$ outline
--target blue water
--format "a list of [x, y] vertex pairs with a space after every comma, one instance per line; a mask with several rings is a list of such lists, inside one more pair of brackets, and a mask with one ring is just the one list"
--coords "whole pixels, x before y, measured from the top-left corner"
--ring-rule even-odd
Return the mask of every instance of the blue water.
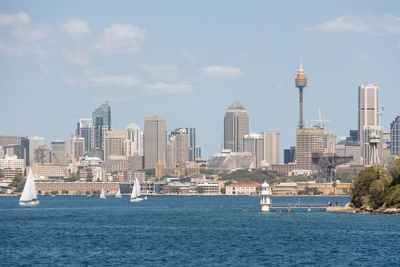
[[[41, 265], [56, 266], [106, 266], [119, 265], [142, 266], [265, 266], [278, 265], [357, 266], [399, 266], [400, 216], [386, 215], [343, 214], [318, 212], [260, 213], [259, 198], [253, 197], [151, 197], [146, 201], [138, 203], [130, 203], [127, 197], [120, 199], [110, 197], [104, 200], [93, 197], [58, 197], [40, 196], [40, 206], [31, 208], [19, 207], [17, 197], [0, 197], [0, 266], [24, 265], [29, 266]], [[274, 203], [295, 202], [324, 204], [330, 201], [345, 204], [349, 199], [339, 198], [273, 198]]]

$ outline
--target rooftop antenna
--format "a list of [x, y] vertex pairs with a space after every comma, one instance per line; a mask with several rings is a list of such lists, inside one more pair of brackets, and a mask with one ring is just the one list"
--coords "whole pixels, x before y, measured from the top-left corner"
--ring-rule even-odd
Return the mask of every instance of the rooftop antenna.
[[300, 69], [304, 69], [302, 67], [302, 56], [300, 56]]

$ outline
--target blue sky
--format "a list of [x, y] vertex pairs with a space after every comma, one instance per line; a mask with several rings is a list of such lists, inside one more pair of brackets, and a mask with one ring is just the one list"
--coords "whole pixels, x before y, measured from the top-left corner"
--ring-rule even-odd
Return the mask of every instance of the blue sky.
[[293, 85], [301, 55], [309, 82], [305, 92], [305, 120], [317, 119], [319, 105], [324, 119], [331, 120], [325, 125], [338, 136], [347, 135], [349, 130], [357, 128], [357, 89], [360, 84], [373, 83], [381, 87], [381, 103], [386, 106], [381, 120], [385, 130], [389, 131], [390, 122], [400, 113], [398, 102], [400, 96], [400, 3], [396, 1], [317, 1], [76, 1], [1, 1], [0, 6], [0, 133], [12, 135], [40, 135], [51, 141], [57, 139], [67, 140], [74, 131], [78, 118], [91, 117], [91, 111], [107, 99], [111, 101], [113, 129], [118, 130], [133, 122], [143, 128], [144, 116], [157, 115], [166, 117], [169, 130], [178, 127], [195, 127], [205, 158], [221, 149], [224, 111], [236, 99], [249, 110], [250, 132], [275, 131], [281, 133], [281, 150], [295, 144], [295, 132], [298, 122], [298, 91]]

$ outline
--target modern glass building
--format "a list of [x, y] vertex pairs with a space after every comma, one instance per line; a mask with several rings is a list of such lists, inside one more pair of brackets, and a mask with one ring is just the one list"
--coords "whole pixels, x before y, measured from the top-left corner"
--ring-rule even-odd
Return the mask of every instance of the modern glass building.
[[111, 129], [111, 109], [110, 104], [108, 101], [104, 104], [103, 104], [94, 110], [92, 114], [93, 132], [93, 149], [98, 150], [104, 150], [103, 137], [104, 130], [105, 131], [110, 131]]
[[248, 112], [244, 107], [244, 106], [237, 102], [232, 103], [225, 112], [224, 121], [224, 149], [229, 149], [233, 152], [244, 152], [243, 141], [243, 137], [249, 133]]
[[397, 116], [390, 126], [390, 136], [391, 144], [390, 148], [392, 156], [393, 155], [398, 155], [400, 152], [400, 116]]

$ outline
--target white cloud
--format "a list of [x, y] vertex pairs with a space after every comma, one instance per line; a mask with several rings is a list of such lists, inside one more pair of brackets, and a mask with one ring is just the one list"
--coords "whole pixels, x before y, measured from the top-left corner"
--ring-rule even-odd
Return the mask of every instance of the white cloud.
[[101, 76], [92, 76], [87, 78], [88, 84], [91, 87], [126, 87], [124, 88], [134, 87], [138, 86], [140, 84], [140, 80], [139, 78], [135, 76], [123, 75], [114, 75], [108, 76], [105, 75]]
[[85, 20], [78, 19], [69, 19], [68, 21], [63, 24], [62, 29], [68, 36], [74, 39], [78, 39], [83, 38], [90, 36], [91, 32], [89, 27]]
[[82, 87], [87, 87], [98, 88], [102, 87], [117, 88], [131, 88], [136, 87], [141, 84], [140, 79], [135, 75], [100, 75], [98, 76], [90, 76], [83, 79], [78, 79], [68, 76], [62, 77], [62, 82], [66, 84], [71, 86]]
[[103, 103], [107, 101], [110, 101], [112, 103], [118, 103], [127, 102], [133, 99], [132, 97], [123, 96], [121, 97], [113, 97], [109, 98], [105, 97], [99, 97], [93, 98], [93, 101], [99, 103]]
[[20, 12], [16, 14], [12, 14], [8, 15], [4, 14], [0, 14], [0, 25], [4, 25], [2, 26], [9, 25], [19, 25], [30, 24], [30, 17], [25, 13], [21, 11], [22, 12]]
[[145, 65], [143, 68], [144, 70], [152, 80], [159, 80], [176, 81], [179, 77], [179, 73], [178, 69], [174, 66], [168, 65], [158, 66], [154, 67]]
[[89, 65], [90, 60], [89, 59], [88, 55], [85, 53], [80, 51], [70, 52], [72, 51], [63, 50], [62, 53], [67, 60], [71, 63], [82, 67], [85, 66]]
[[102, 36], [99, 41], [99, 42], [94, 45], [94, 48], [104, 55], [120, 54], [133, 53], [139, 52], [141, 48], [141, 43], [147, 38], [147, 34], [146, 30], [139, 27], [128, 24], [113, 24], [109, 27], [104, 29]]
[[194, 88], [189, 84], [183, 82], [173, 83], [158, 82], [151, 84], [147, 84], [145, 85], [145, 89], [143, 92], [144, 94], [155, 95], [172, 95], [185, 94], [189, 94], [194, 92]]
[[243, 72], [238, 68], [227, 66], [210, 66], [203, 68], [203, 75], [209, 78], [216, 79], [238, 79], [244, 76]]
[[389, 14], [381, 16], [382, 15], [367, 14], [369, 15], [352, 15], [340, 17], [335, 19], [315, 26], [309, 27], [304, 28], [305, 31], [311, 31], [313, 30], [327, 32], [356, 32], [365, 34], [376, 35], [400, 35], [400, 18]]
[[48, 38], [48, 34], [51, 30], [50, 27], [43, 25], [40, 26], [35, 28], [30, 26], [24, 27], [17, 27], [11, 30], [11, 34], [17, 39], [22, 41], [31, 42], [35, 42], [44, 40]]

